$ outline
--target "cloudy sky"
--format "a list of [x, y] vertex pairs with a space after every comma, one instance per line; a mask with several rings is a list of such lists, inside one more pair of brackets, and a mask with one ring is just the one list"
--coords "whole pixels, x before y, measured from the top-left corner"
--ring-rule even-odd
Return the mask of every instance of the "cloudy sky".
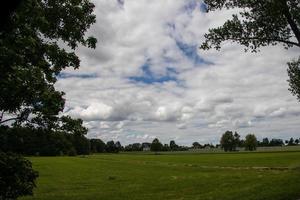
[[89, 128], [88, 137], [100, 138], [105, 141], [112, 140], [119, 140], [123, 144], [137, 142], [152, 141], [156, 136], [163, 142], [168, 143], [171, 139], [182, 145], [190, 145], [195, 141], [202, 143], [217, 143], [222, 133], [228, 130], [236, 131], [243, 136], [249, 133], [255, 133], [259, 139], [263, 137], [277, 137], [282, 138], [299, 137], [300, 123], [300, 104], [291, 94], [288, 90], [286, 62], [297, 57], [297, 49], [286, 50], [281, 46], [264, 48], [257, 54], [245, 53], [243, 47], [225, 41], [220, 52], [214, 50], [203, 51], [198, 48], [203, 40], [203, 35], [211, 27], [222, 25], [225, 20], [230, 17], [233, 11], [222, 11], [210, 13], [204, 13], [202, 1], [190, 0], [95, 0], [97, 20], [88, 33], [98, 38], [98, 44], [95, 50], [80, 47], [77, 52], [81, 60], [81, 68], [75, 71], [67, 70], [62, 73], [56, 87], [66, 92], [67, 99], [65, 113], [83, 119], [85, 126]]

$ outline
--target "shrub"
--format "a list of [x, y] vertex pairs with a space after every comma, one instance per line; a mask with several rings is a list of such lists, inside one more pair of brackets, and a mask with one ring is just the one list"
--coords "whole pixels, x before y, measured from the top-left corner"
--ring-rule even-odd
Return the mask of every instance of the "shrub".
[[21, 196], [29, 195], [33, 195], [33, 188], [36, 187], [35, 181], [38, 176], [38, 173], [32, 169], [32, 165], [31, 162], [20, 156], [15, 154], [10, 153], [6, 153], [0, 152], [0, 200], [14, 200]]

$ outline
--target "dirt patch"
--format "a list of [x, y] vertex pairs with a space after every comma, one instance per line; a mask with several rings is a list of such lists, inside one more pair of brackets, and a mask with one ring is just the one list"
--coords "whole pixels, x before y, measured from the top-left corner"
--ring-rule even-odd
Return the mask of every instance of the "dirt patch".
[[263, 171], [268, 170], [285, 171], [288, 170], [299, 169], [299, 166], [298, 168], [284, 167], [271, 167], [255, 166], [247, 167], [229, 166], [205, 166], [197, 165], [185, 164], [185, 166], [190, 167], [196, 167], [206, 169], [222, 169], [239, 170], [259, 170]]

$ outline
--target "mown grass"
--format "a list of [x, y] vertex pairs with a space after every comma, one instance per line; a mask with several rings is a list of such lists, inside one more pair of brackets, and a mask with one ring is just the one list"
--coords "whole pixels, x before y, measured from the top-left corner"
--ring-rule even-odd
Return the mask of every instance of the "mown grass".
[[82, 157], [30, 157], [35, 169], [39, 171], [40, 175], [34, 197], [27, 197], [21, 199], [46, 200], [107, 200], [140, 199], [144, 200], [171, 199], [190, 200], [215, 199], [226, 200], [231, 199], [248, 200], [252, 199], [293, 200], [300, 199], [300, 152], [262, 152], [258, 153], [216, 153], [166, 154], [157, 155], [137, 154], [101, 154]]

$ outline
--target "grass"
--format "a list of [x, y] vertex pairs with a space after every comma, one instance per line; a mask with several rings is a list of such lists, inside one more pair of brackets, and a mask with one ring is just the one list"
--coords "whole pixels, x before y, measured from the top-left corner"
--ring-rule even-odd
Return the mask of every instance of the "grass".
[[169, 153], [158, 155], [136, 154], [101, 154], [82, 157], [30, 157], [35, 169], [39, 171], [40, 175], [34, 197], [27, 197], [21, 199], [46, 200], [58, 199], [63, 200], [122, 200], [126, 199], [135, 200], [169, 199], [188, 200], [217, 199], [226, 200], [230, 199], [249, 200], [269, 199], [276, 200], [293, 200], [300, 199], [300, 152], [267, 152], [245, 153], [193, 153], [181, 154]]

